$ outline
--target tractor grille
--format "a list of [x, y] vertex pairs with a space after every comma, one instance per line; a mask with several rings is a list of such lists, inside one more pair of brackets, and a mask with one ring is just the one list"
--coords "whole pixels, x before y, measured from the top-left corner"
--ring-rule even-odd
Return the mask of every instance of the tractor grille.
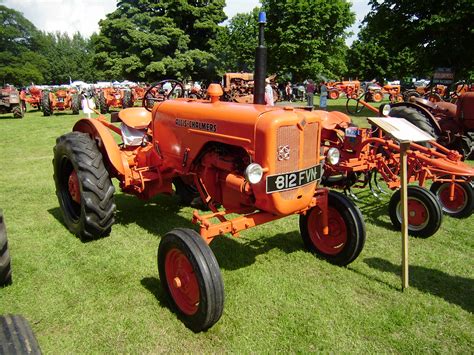
[[[318, 159], [317, 155], [318, 135], [318, 123], [310, 123], [305, 125], [303, 132], [296, 125], [290, 126], [283, 126], [278, 129], [277, 134], [276, 173], [281, 173], [295, 171], [316, 165]], [[285, 200], [291, 200], [296, 199], [298, 195], [310, 193], [313, 185], [311, 184], [301, 188], [280, 192], [281, 197]], [[289, 148], [289, 156], [281, 153], [287, 152], [286, 148]]]

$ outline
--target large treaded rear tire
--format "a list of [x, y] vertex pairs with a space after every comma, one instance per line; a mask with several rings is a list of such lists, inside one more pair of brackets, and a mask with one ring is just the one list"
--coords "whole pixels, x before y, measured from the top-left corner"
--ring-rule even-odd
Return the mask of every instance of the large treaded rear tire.
[[81, 106], [81, 95], [77, 94], [73, 94], [71, 104], [72, 114], [77, 115], [79, 114]]
[[434, 126], [429, 120], [429, 118], [422, 114], [422, 113], [411, 107], [401, 106], [396, 106], [391, 109], [389, 113], [390, 116], [403, 118], [405, 119], [420, 129], [429, 134], [437, 140], [439, 137]]
[[105, 114], [108, 113], [109, 107], [108, 109], [106, 98], [104, 93], [102, 92], [100, 92], [99, 95], [99, 104], [100, 112], [101, 114]]
[[129, 90], [124, 90], [124, 92], [122, 100], [122, 108], [126, 108], [131, 107], [133, 106], [132, 97], [131, 91]]
[[13, 117], [16, 118], [20, 118], [20, 119], [24, 117], [24, 111], [23, 111], [21, 106], [19, 105], [17, 105], [12, 108]]
[[51, 104], [49, 96], [49, 92], [45, 92], [42, 94], [41, 103], [41, 107], [43, 112], [43, 116], [50, 116], [52, 113]]
[[11, 259], [9, 253], [8, 245], [6, 228], [3, 216], [3, 212], [4, 211], [0, 210], [0, 287], [6, 286], [12, 284], [12, 280]]
[[108, 173], [104, 165], [102, 156], [94, 140], [87, 134], [80, 132], [72, 132], [58, 138], [55, 145], [53, 163], [56, 192], [66, 225], [70, 231], [84, 240], [88, 240], [105, 236], [109, 234], [114, 221], [115, 204], [114, 195], [115, 190]]
[[17, 315], [8, 315], [4, 316], [0, 316], [0, 354], [18, 355], [33, 354], [41, 354], [41, 350], [28, 322], [23, 316]]

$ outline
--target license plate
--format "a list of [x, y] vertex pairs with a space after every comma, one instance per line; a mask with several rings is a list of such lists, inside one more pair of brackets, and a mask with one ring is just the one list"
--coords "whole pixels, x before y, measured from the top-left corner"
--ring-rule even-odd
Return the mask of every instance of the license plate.
[[320, 180], [322, 173], [322, 165], [317, 165], [315, 166], [298, 171], [267, 176], [266, 183], [266, 192], [271, 193], [283, 191], [288, 190], [307, 185], [315, 181]]

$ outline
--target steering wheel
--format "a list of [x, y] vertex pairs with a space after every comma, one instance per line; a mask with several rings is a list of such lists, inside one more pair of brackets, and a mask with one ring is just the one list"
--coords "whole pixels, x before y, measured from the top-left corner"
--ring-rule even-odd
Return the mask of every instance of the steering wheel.
[[[171, 98], [184, 97], [184, 85], [179, 81], [172, 79], [168, 79], [157, 82], [151, 84], [151, 85], [145, 93], [143, 97], [142, 105], [146, 110], [151, 112], [155, 102], [159, 102], [167, 100]], [[162, 87], [167, 83], [171, 84], [171, 90], [166, 90]]]

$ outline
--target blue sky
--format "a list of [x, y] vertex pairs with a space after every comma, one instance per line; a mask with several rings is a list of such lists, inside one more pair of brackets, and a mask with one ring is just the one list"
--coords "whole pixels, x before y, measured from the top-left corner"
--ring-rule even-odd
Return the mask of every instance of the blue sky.
[[[98, 30], [98, 21], [104, 17], [115, 9], [116, 0], [0, 0], [3, 5], [18, 10], [38, 28], [45, 31], [50, 32], [60, 31], [72, 34], [78, 31], [87, 37]], [[225, 11], [229, 18], [233, 17], [235, 14], [250, 11], [259, 4], [259, 0], [226, 0], [227, 5]], [[353, 11], [356, 12], [357, 20], [355, 24], [350, 30], [357, 34], [360, 22], [368, 11], [367, 0], [352, 0], [353, 6]], [[349, 45], [355, 37], [355, 35], [348, 40]]]

